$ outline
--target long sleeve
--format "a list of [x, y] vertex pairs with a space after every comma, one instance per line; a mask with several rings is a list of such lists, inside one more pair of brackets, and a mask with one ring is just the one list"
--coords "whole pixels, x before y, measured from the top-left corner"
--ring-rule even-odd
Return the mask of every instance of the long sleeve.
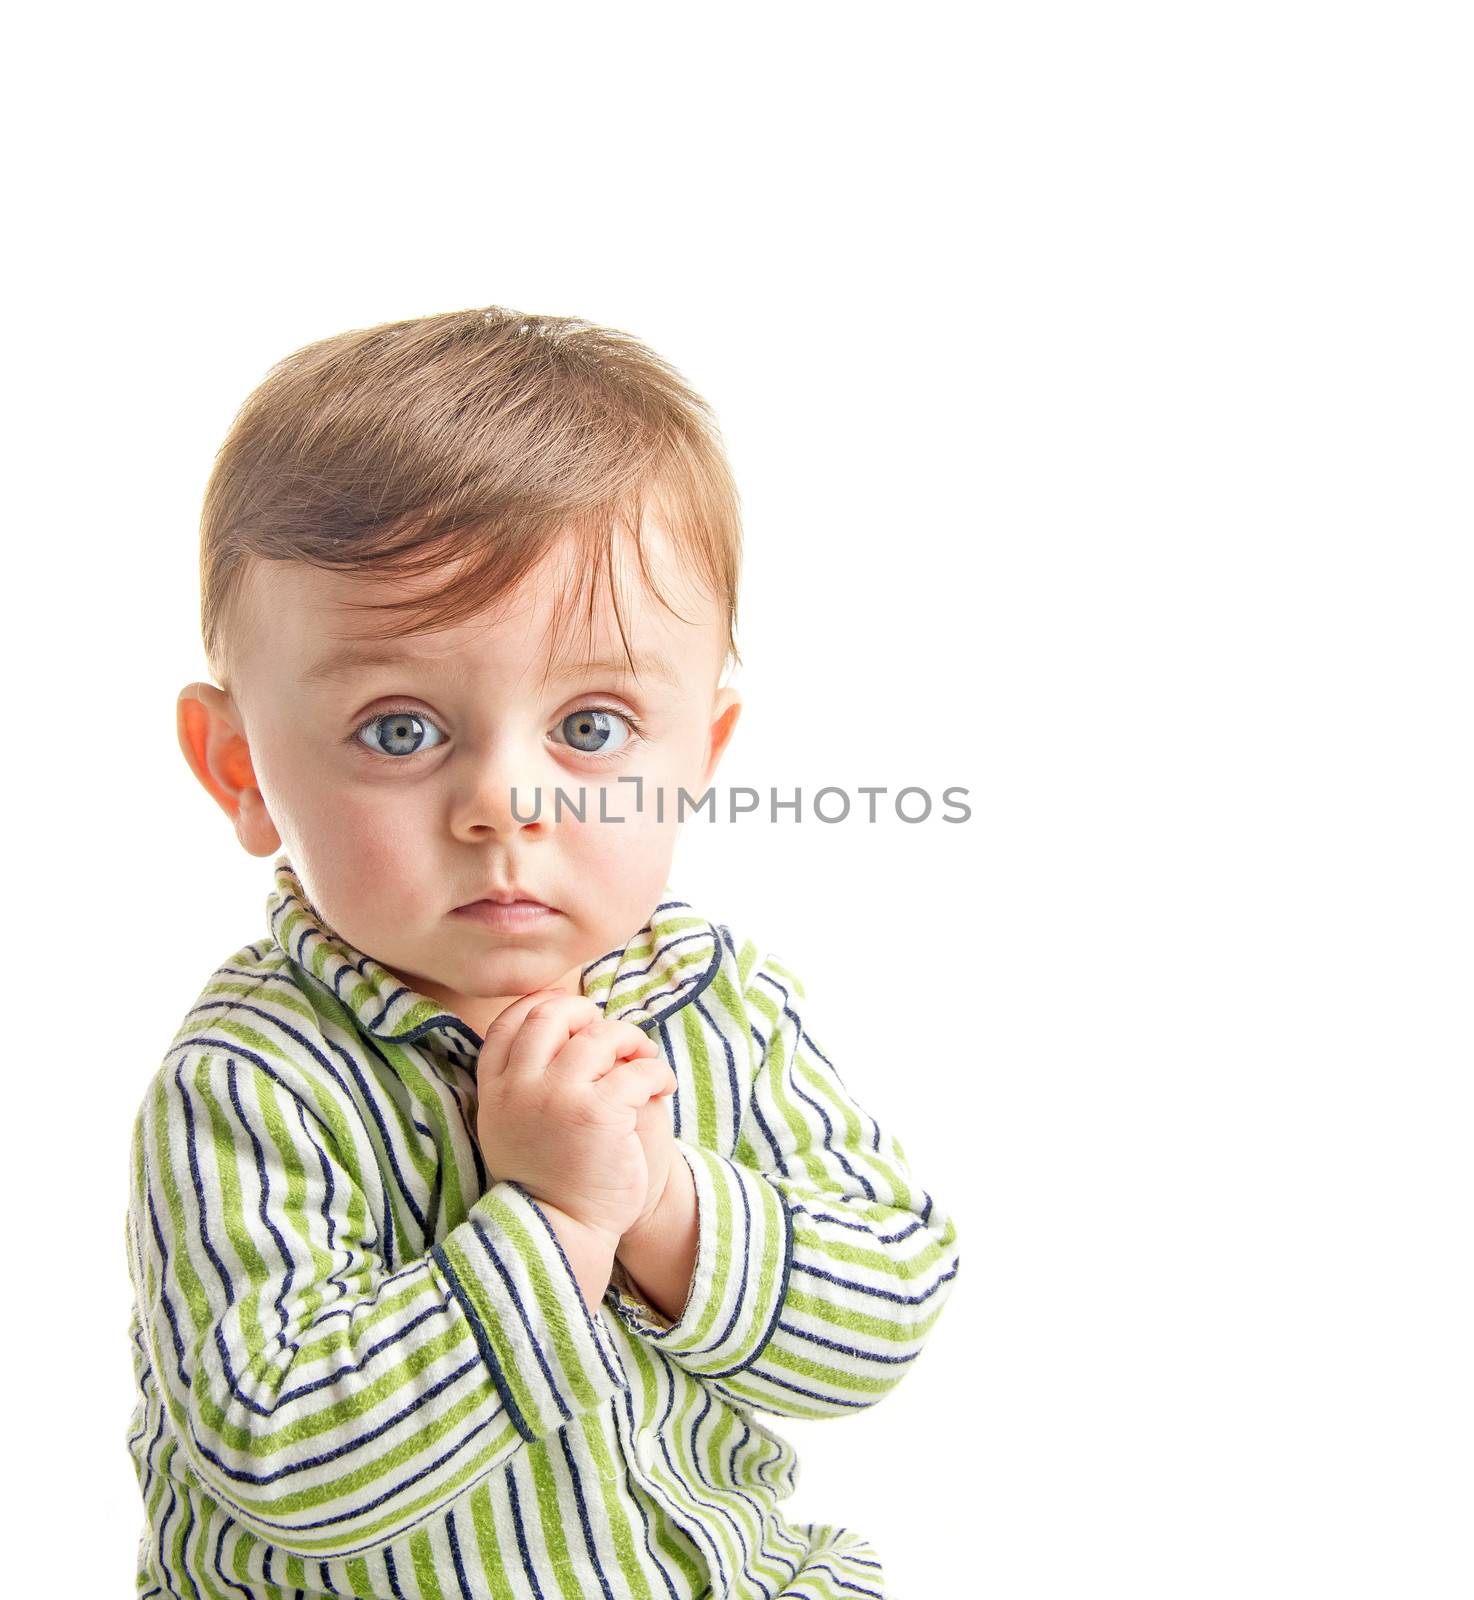
[[613, 1305], [627, 1325], [740, 1404], [798, 1418], [837, 1415], [870, 1405], [894, 1387], [915, 1359], [950, 1292], [959, 1264], [955, 1224], [913, 1180], [900, 1144], [853, 1102], [804, 1022], [804, 989], [771, 954], [753, 967], [742, 996], [754, 1040], [756, 1068], [732, 1159], [702, 1144], [676, 1141], [695, 1178], [698, 1213], [697, 1262], [687, 1303], [674, 1323], [640, 1300], [625, 1274], [616, 1274]]
[[590, 1311], [544, 1211], [517, 1183], [495, 1182], [429, 1252], [389, 1273], [381, 1257], [362, 1162], [374, 1160], [361, 1122], [354, 1133], [351, 1112], [253, 1050], [190, 1046], [171, 1057], [154, 1077], [135, 1123], [127, 1228], [131, 1269], [146, 1351], [191, 1472], [203, 1489], [257, 1536], [293, 1554], [335, 1557], [376, 1547], [431, 1515], [526, 1444], [547, 1437], [627, 1384], [611, 1334]]

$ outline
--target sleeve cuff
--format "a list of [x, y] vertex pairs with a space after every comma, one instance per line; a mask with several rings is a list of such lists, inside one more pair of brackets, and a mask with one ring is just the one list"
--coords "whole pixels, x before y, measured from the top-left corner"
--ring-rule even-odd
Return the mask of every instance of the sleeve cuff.
[[698, 1214], [697, 1258], [690, 1291], [679, 1320], [672, 1322], [640, 1296], [618, 1262], [605, 1298], [630, 1330], [659, 1346], [689, 1370], [712, 1378], [737, 1373], [754, 1362], [772, 1337], [787, 1290], [793, 1247], [793, 1219], [780, 1189], [761, 1174], [709, 1148], [677, 1139], [676, 1146], [693, 1172]]
[[439, 1274], [467, 1317], [480, 1352], [514, 1424], [528, 1442], [548, 1435], [628, 1384], [612, 1334], [599, 1317], [591, 1315], [576, 1276], [545, 1213], [515, 1180], [500, 1180], [473, 1204], [465, 1220], [447, 1233], [429, 1252]]

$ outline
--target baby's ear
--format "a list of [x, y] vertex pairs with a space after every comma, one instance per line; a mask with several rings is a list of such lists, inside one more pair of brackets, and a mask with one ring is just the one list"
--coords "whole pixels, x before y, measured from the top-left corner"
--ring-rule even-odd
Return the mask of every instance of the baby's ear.
[[730, 684], [717, 690], [714, 696], [707, 765], [702, 780], [702, 788], [708, 786], [739, 720], [743, 704], [739, 691]]
[[176, 732], [183, 755], [200, 783], [231, 819], [242, 846], [254, 856], [274, 855], [281, 847], [280, 836], [271, 819], [257, 783], [247, 741], [241, 731], [238, 713], [230, 696], [213, 684], [196, 682], [186, 685], [179, 694], [176, 710]]

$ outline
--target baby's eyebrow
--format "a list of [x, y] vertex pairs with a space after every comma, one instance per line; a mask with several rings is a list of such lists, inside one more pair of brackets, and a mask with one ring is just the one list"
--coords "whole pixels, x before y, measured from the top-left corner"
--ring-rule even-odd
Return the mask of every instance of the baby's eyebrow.
[[307, 684], [346, 678], [350, 672], [383, 665], [398, 665], [418, 662], [422, 659], [414, 652], [393, 642], [371, 641], [367, 642], [351, 642], [331, 651], [303, 671], [300, 682]]
[[672, 687], [678, 687], [680, 680], [676, 669], [666, 656], [655, 650], [635, 657], [633, 673], [628, 659], [624, 656], [560, 663], [548, 675], [553, 682], [589, 676], [635, 676], [641, 680], [657, 679]]
[[[371, 667], [411, 664], [424, 665], [446, 657], [424, 657], [394, 641], [356, 641], [339, 646], [305, 669], [300, 677], [303, 685], [347, 678], [351, 674]], [[624, 656], [558, 663], [548, 674], [552, 682], [597, 675], [634, 676], [640, 680], [655, 679], [674, 687], [679, 685], [679, 675], [670, 660], [659, 651], [649, 651], [635, 658], [633, 675], [628, 660]]]

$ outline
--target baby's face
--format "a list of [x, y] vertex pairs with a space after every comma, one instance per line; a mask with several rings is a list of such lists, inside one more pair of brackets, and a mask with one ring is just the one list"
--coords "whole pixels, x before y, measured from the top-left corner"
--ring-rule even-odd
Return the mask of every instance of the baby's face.
[[[568, 546], [560, 546], [494, 616], [396, 641], [389, 618], [342, 609], [342, 600], [397, 598], [419, 584], [390, 588], [293, 563], [258, 563], [249, 576], [254, 635], [245, 647], [234, 697], [215, 692], [225, 718], [245, 740], [259, 802], [236, 815], [241, 841], [256, 855], [284, 849], [314, 906], [341, 937], [481, 1031], [518, 995], [561, 981], [576, 992], [580, 967], [626, 942], [655, 909], [669, 873], [677, 832], [677, 789], [698, 797], [707, 786], [739, 712], [736, 690], [718, 687], [726, 635], [717, 602], [683, 579], [669, 539], [647, 521], [646, 556], [681, 621], [644, 588], [630, 547], [621, 547], [624, 625], [640, 676], [630, 675], [607, 592], [590, 637], [578, 612], [543, 683], [554, 585], [567, 579]], [[457, 908], [507, 888], [552, 908], [514, 925], [480, 920]], [[401, 653], [401, 661], [345, 664], [324, 675], [327, 657], [361, 642]], [[553, 813], [557, 787], [585, 811]], [[655, 788], [665, 790], [665, 820], [655, 820]], [[642, 778], [643, 809], [636, 812], [636, 785], [618, 778]]]

